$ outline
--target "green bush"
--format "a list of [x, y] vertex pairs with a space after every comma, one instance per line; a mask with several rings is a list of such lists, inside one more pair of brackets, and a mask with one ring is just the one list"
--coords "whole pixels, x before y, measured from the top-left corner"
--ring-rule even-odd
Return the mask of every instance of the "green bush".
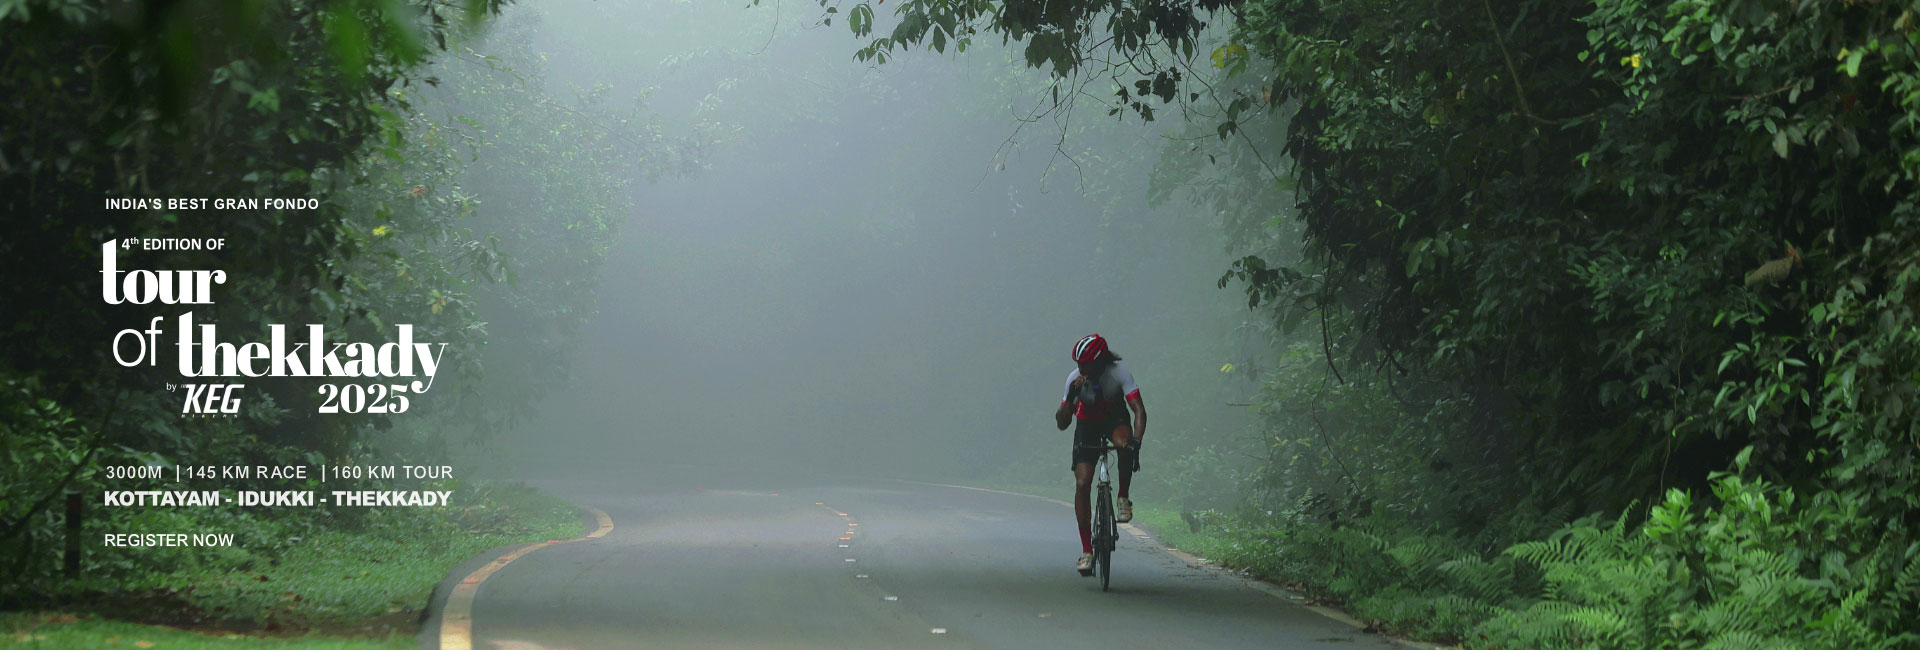
[[[1385, 631], [1486, 649], [1849, 648], [1920, 648], [1920, 541], [1862, 515], [1866, 499], [1825, 489], [1804, 494], [1748, 475], [1748, 471], [1716, 475], [1711, 484], [1711, 507], [1701, 508], [1687, 490], [1673, 489], [1637, 523], [1629, 513], [1606, 522], [1592, 514], [1549, 533], [1541, 525], [1553, 517], [1530, 505], [1473, 534], [1422, 528], [1401, 518], [1375, 513], [1342, 522], [1308, 521], [1263, 526], [1214, 513], [1206, 518], [1208, 558], [1298, 588], [1316, 601], [1336, 604]], [[1530, 540], [1488, 551], [1485, 541], [1501, 535]]]
[[1823, 489], [1810, 495], [1731, 473], [1712, 483], [1716, 506], [1699, 513], [1687, 492], [1673, 489], [1640, 526], [1629, 525], [1625, 516], [1602, 528], [1591, 516], [1545, 539], [1515, 545], [1504, 554], [1540, 569], [1544, 588], [1540, 599], [1523, 609], [1505, 612], [1478, 627], [1474, 648], [1784, 648], [1829, 649], [1906, 648], [1920, 646], [1920, 625], [1915, 606], [1920, 594], [1920, 543], [1861, 516], [1864, 500]]

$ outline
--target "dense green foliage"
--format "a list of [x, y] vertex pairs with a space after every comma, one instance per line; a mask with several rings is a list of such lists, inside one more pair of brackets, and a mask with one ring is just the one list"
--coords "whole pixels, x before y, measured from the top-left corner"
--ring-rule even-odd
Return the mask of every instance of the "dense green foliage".
[[[1236, 261], [1219, 282], [1243, 290], [1253, 312], [1221, 370], [1262, 418], [1254, 446], [1215, 432], [1183, 432], [1155, 479], [1191, 510], [1188, 523], [1234, 540], [1219, 558], [1268, 572], [1398, 630], [1485, 647], [1920, 647], [1920, 635], [1920, 234], [1920, 1], [1738, 1], [1317, 3], [1294, 0], [899, 0], [892, 5], [822, 0], [824, 16], [868, 40], [854, 58], [881, 64], [904, 49], [965, 50], [985, 36], [1011, 41], [1050, 84], [1006, 74], [967, 90], [1032, 93], [1058, 118], [1095, 103], [1111, 117], [1186, 122], [1159, 157], [1147, 198], [1121, 194], [1143, 174], [1144, 147], [1082, 167], [1066, 137], [1117, 126], [1057, 121], [1081, 190], [1105, 196], [1094, 270], [1115, 273], [1134, 259], [1104, 244], [1145, 239], [1182, 225], [1127, 223], [1135, 201], [1191, 197], [1219, 216]], [[0, 252], [0, 494], [0, 605], [58, 591], [55, 503], [66, 490], [101, 490], [100, 466], [149, 463], [271, 463], [428, 456], [510, 425], [555, 381], [594, 307], [593, 278], [637, 179], [697, 168], [714, 113], [803, 122], [834, 106], [828, 92], [735, 107], [718, 87], [676, 137], [601, 86], [558, 100], [521, 24], [477, 35], [499, 3], [0, 0], [0, 205], [10, 224]], [[315, 379], [254, 380], [240, 418], [182, 419], [162, 369], [115, 364], [113, 333], [145, 326], [154, 309], [102, 305], [91, 289], [101, 242], [124, 237], [226, 237], [230, 250], [126, 253], [123, 268], [224, 268], [231, 278], [196, 315], [232, 340], [259, 340], [267, 323], [322, 323], [343, 340], [382, 340], [412, 322], [419, 340], [449, 343], [441, 387], [408, 418], [315, 416]], [[915, 230], [884, 196], [938, 197], [935, 188], [901, 181], [856, 209], [864, 218], [838, 231], [795, 222], [765, 249], [661, 251], [675, 271], [785, 276], [802, 254], [904, 260], [882, 291], [905, 292], [907, 278], [940, 276], [939, 229]], [[383, 525], [363, 511], [314, 507], [294, 517], [221, 511], [259, 549], [326, 527]], [[103, 197], [317, 197], [318, 210], [206, 212], [106, 209]], [[112, 581], [154, 575], [173, 554], [94, 552], [85, 572]], [[738, 67], [729, 85], [815, 83], [688, 52], [659, 67]], [[984, 377], [1027, 351], [986, 341], [960, 342], [989, 351], [955, 374]], [[1041, 255], [1075, 230], [1034, 229], [1000, 256]], [[910, 379], [927, 364], [903, 352], [864, 374]], [[777, 284], [752, 309], [809, 318]], [[1160, 376], [1198, 394], [1208, 383], [1189, 365]], [[101, 515], [107, 526], [174, 514], [124, 510]], [[259, 558], [212, 556], [198, 570], [233, 570]], [[952, 105], [940, 118], [979, 119], [972, 105]], [[1254, 466], [1219, 467], [1243, 451], [1261, 454]], [[1078, 297], [1119, 306], [1123, 294]]]
[[[48, 278], [86, 278], [99, 271], [99, 242], [139, 236], [236, 236], [225, 220], [104, 209], [103, 197], [303, 197], [350, 185], [347, 169], [356, 148], [382, 132], [391, 113], [380, 100], [418, 48], [382, 29], [384, 13], [298, 6], [255, 9], [272, 29], [255, 32], [246, 20], [210, 3], [139, 5], [131, 15], [112, 14], [103, 3], [8, 3], [3, 31], [13, 61], [4, 80], [7, 114], [4, 206], [11, 227], [0, 252], [7, 277], [42, 279], [7, 283], [4, 300], [13, 312], [0, 346], [4, 420], [6, 583], [10, 589], [49, 575], [54, 518], [46, 506], [66, 488], [87, 485], [100, 463], [156, 460], [301, 458], [293, 444], [325, 453], [345, 452], [365, 424], [340, 420], [303, 427], [273, 427], [285, 416], [278, 405], [305, 406], [307, 386], [263, 386], [242, 419], [205, 424], [181, 418], [158, 387], [160, 372], [119, 368], [106, 344], [115, 331], [139, 325], [148, 315], [137, 309], [110, 309], [82, 286]], [[336, 251], [352, 245], [338, 205], [324, 209], [253, 214], [248, 240], [233, 245], [273, 254], [217, 257], [207, 252], [128, 256], [129, 268], [225, 268], [234, 282], [200, 318], [235, 325], [276, 312], [295, 322], [343, 323], [351, 314], [335, 296], [340, 275], [329, 268]], [[267, 443], [241, 454], [256, 437]], [[171, 40], [148, 38], [155, 29]]]
[[[1344, 599], [1446, 596], [1399, 609], [1392, 619], [1440, 621], [1427, 631], [1493, 647], [1912, 647], [1920, 642], [1912, 580], [1920, 553], [1920, 424], [1911, 409], [1920, 378], [1914, 309], [1920, 258], [1920, 3], [1639, 2], [1310, 3], [1285, 0], [1002, 3], [979, 0], [906, 0], [859, 58], [990, 34], [1025, 42], [1030, 64], [1051, 69], [1071, 97], [1092, 96], [1149, 121], [1168, 104], [1202, 116], [1224, 147], [1172, 153], [1161, 192], [1198, 191], [1229, 217], [1231, 247], [1249, 254], [1226, 273], [1272, 315], [1259, 409], [1269, 418], [1271, 449], [1251, 509], [1282, 538], [1271, 550]], [[874, 6], [826, 1], [862, 37], [875, 33]], [[1539, 542], [1568, 515], [1603, 512], [1613, 527], [1582, 520]]]
[[[62, 494], [117, 489], [287, 489], [266, 479], [107, 480], [102, 468], [141, 464], [232, 465], [424, 460], [439, 464], [456, 444], [477, 442], [511, 424], [558, 380], [593, 308], [594, 272], [641, 179], [693, 168], [699, 145], [660, 134], [636, 106], [610, 107], [588, 95], [562, 101], [528, 74], [540, 72], [520, 22], [484, 29], [500, 3], [480, 0], [462, 4], [427, 2], [0, 2], [0, 40], [8, 43], [0, 79], [0, 201], [9, 229], [0, 242], [0, 302], [8, 313], [0, 339], [0, 604], [33, 601], [76, 587], [58, 575]], [[398, 323], [413, 324], [415, 341], [448, 344], [431, 393], [412, 396], [406, 415], [319, 415], [320, 385], [340, 378], [249, 377], [238, 417], [184, 417], [169, 345], [153, 366], [122, 367], [112, 356], [113, 333], [190, 311], [198, 323], [218, 323], [221, 341], [266, 341], [267, 324], [323, 324], [331, 341], [393, 341]], [[98, 292], [101, 242], [139, 237], [224, 237], [224, 251], [120, 251], [120, 269], [224, 269], [210, 305], [107, 305]], [[199, 528], [236, 532], [256, 549], [276, 548], [285, 538], [371, 525], [367, 508], [203, 509]], [[88, 544], [83, 575], [130, 584], [175, 568], [181, 557]], [[317, 198], [312, 210], [114, 209], [106, 198]], [[139, 509], [93, 508], [87, 530], [119, 530], [159, 515]]]

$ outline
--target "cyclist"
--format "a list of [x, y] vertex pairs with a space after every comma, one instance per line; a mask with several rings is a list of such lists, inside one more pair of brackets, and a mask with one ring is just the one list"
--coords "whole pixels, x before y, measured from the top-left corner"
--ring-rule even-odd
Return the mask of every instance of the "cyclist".
[[1076, 485], [1074, 504], [1083, 553], [1075, 567], [1084, 576], [1092, 575], [1092, 562], [1090, 489], [1093, 477], [1093, 464], [1099, 457], [1099, 452], [1078, 449], [1083, 446], [1098, 446], [1105, 438], [1118, 448], [1118, 481], [1116, 522], [1125, 523], [1132, 519], [1132, 506], [1129, 496], [1131, 474], [1139, 469], [1138, 452], [1146, 423], [1146, 414], [1140, 392], [1130, 372], [1118, 363], [1122, 359], [1110, 350], [1105, 339], [1096, 333], [1082, 339], [1073, 347], [1072, 356], [1078, 367], [1068, 375], [1065, 395], [1055, 414], [1056, 427], [1063, 431], [1077, 417], [1071, 465]]

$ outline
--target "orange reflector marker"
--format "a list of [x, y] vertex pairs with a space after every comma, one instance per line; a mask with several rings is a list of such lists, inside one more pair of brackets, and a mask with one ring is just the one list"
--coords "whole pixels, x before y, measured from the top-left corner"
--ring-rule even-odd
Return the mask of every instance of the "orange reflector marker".
[[846, 517], [844, 516], [849, 516], [848, 513], [840, 512], [836, 515]]
[[815, 505], [824, 505], [824, 503], [822, 502], [816, 502]]
[[857, 523], [849, 523], [849, 526], [856, 527], [860, 524]]
[[849, 540], [852, 538], [849, 536], [844, 536], [838, 539], [842, 540]]

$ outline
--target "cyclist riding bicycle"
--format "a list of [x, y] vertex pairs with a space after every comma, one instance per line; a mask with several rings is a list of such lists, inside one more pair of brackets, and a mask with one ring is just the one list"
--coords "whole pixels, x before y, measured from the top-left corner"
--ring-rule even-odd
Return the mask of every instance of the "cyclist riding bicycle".
[[1146, 415], [1140, 392], [1130, 372], [1118, 363], [1122, 359], [1110, 350], [1105, 339], [1096, 333], [1082, 339], [1073, 347], [1072, 356], [1078, 367], [1068, 375], [1065, 395], [1055, 414], [1056, 427], [1064, 431], [1072, 420], [1078, 419], [1071, 464], [1076, 484], [1074, 504], [1083, 554], [1075, 565], [1081, 575], [1092, 575], [1093, 561], [1091, 538], [1090, 489], [1093, 477], [1093, 464], [1101, 453], [1082, 447], [1101, 445], [1103, 439], [1110, 440], [1118, 449], [1117, 523], [1129, 522], [1132, 517], [1132, 505], [1129, 496], [1131, 474], [1139, 469], [1138, 452], [1146, 423]]

